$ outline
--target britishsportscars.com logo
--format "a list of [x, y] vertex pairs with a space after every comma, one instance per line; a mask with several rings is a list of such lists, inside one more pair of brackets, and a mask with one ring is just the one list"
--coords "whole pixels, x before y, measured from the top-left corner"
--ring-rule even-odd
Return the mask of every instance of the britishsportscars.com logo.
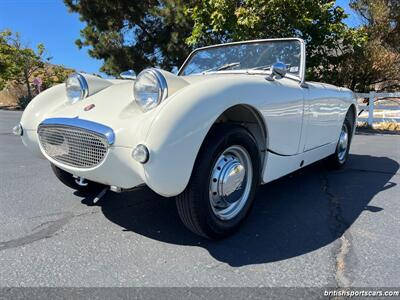
[[325, 290], [324, 292], [324, 296], [329, 297], [350, 297], [348, 298], [357, 297], [399, 297], [400, 295], [400, 289], [398, 290], [377, 290], [367, 289], [363, 290], [351, 289], [338, 289], [334, 290]]

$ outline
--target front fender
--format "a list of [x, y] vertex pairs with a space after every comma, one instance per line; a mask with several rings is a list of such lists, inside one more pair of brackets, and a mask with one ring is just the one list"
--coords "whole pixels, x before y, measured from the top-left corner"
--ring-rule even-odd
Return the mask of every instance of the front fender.
[[32, 100], [25, 109], [22, 115], [21, 120], [22, 127], [26, 130], [36, 130], [39, 123], [43, 120], [45, 115], [54, 110], [58, 109], [63, 106], [66, 105], [67, 101], [64, 84], [59, 84], [46, 90], [41, 93], [34, 98]]
[[147, 185], [156, 192], [164, 196], [174, 196], [180, 194], [185, 188], [189, 181], [198, 152], [205, 138], [211, 127], [220, 115], [230, 107], [240, 104], [252, 104], [242, 102], [246, 97], [246, 90], [253, 88], [251, 82], [234, 82], [227, 84], [226, 80], [213, 79], [194, 84], [181, 90], [159, 106], [158, 113], [151, 126], [145, 142], [150, 152], [150, 159], [144, 166]]
[[40, 150], [36, 131], [39, 124], [44, 119], [46, 114], [50, 112], [60, 108], [66, 105], [67, 101], [65, 94], [65, 84], [59, 84], [46, 90], [35, 97], [28, 105], [25, 109], [22, 115], [20, 122], [23, 128], [24, 132], [22, 137], [22, 141], [25, 146], [29, 149], [37, 156], [42, 158], [43, 156]]

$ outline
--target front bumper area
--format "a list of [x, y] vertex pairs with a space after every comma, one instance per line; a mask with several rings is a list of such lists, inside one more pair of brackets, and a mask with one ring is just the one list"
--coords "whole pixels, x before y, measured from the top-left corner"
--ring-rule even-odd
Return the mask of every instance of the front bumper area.
[[85, 178], [92, 181], [100, 183], [105, 185], [114, 186], [125, 189], [130, 189], [145, 183], [143, 179], [144, 177], [143, 167], [131, 157], [132, 149], [123, 147], [109, 147], [109, 151], [106, 157], [102, 163], [96, 167], [89, 169], [79, 169], [63, 165], [53, 160], [44, 154], [46, 158], [60, 168], [74, 175]]
[[[31, 132], [27, 137], [30, 139], [35, 138], [37, 143], [43, 156], [56, 166], [74, 175], [86, 178], [92, 181], [125, 189], [129, 189], [144, 183], [144, 173], [142, 165], [134, 160], [132, 156], [132, 148], [128, 147], [114, 146], [116, 137], [114, 132], [110, 127], [90, 121], [77, 118], [51, 118], [43, 121], [38, 127], [37, 132]], [[96, 155], [96, 151], [100, 146], [105, 148], [104, 157], [95, 164], [91, 165], [81, 163], [83, 160], [87, 162], [91, 155]], [[99, 140], [104, 142], [100, 145]], [[35, 133], [35, 137], [31, 135]]]

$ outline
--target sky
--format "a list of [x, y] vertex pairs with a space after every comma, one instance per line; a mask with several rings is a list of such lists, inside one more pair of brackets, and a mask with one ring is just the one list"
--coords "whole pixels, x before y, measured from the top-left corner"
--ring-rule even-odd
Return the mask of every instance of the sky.
[[[90, 57], [86, 47], [80, 50], [75, 44], [75, 40], [79, 38], [80, 30], [84, 28], [84, 24], [79, 19], [79, 15], [74, 13], [70, 13], [62, 0], [0, 0], [0, 30], [8, 29], [20, 33], [23, 41], [31, 47], [35, 47], [39, 43], [43, 43], [52, 59], [50, 62], [72, 68], [78, 71], [83, 71], [89, 73], [100, 73], [98, 69], [102, 66], [102, 61]], [[354, 15], [348, 5], [349, 0], [337, 0], [337, 4], [343, 7], [350, 16], [347, 21], [348, 25], [354, 27], [361, 23], [358, 16]]]
[[43, 43], [50, 54], [53, 58], [50, 62], [73, 68], [79, 71], [84, 71], [88, 73], [98, 73], [101, 65], [102, 61], [90, 57], [86, 49], [79, 50], [74, 41], [79, 38], [80, 30], [84, 28], [84, 24], [79, 19], [79, 15], [74, 13], [70, 13], [62, 0], [0, 0], [0, 30], [7, 28], [20, 33], [23, 41], [33, 47], [39, 43]]

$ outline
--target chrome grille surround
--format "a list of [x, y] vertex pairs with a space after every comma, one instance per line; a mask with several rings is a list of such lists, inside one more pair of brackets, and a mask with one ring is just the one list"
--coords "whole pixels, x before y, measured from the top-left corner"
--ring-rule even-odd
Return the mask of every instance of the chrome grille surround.
[[114, 141], [114, 134], [111, 128], [105, 126], [100, 124], [75, 118], [71, 119], [60, 118], [58, 119], [47, 119], [40, 124], [38, 128], [38, 134], [41, 147], [44, 153], [56, 161], [62, 164], [78, 168], [93, 168], [100, 164], [105, 158], [108, 152], [109, 147]]

